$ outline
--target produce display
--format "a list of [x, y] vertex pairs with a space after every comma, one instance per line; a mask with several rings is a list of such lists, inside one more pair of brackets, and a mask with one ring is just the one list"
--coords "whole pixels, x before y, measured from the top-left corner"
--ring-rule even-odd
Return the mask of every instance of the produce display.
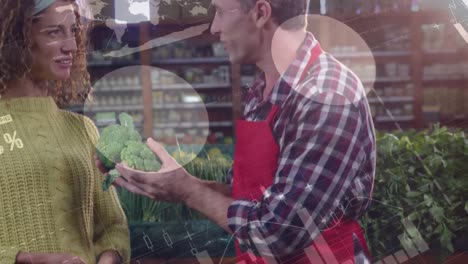
[[456, 251], [464, 252], [468, 243], [460, 239], [468, 236], [468, 180], [468, 139], [463, 131], [449, 129], [445, 127], [434, 126], [430, 131], [410, 131], [390, 133], [377, 133], [377, 153], [376, 176], [374, 186], [373, 202], [366, 214], [360, 219], [361, 225], [366, 231], [366, 238], [374, 259], [380, 259], [393, 253], [399, 249], [401, 242], [397, 236], [405, 233], [405, 228], [401, 220], [407, 219], [413, 222], [416, 228], [407, 232], [419, 233], [430, 247], [434, 255], [439, 256], [441, 260]]
[[[377, 148], [378, 154], [373, 202], [369, 210], [360, 219], [361, 226], [366, 230], [366, 236], [372, 255], [375, 259], [381, 259], [399, 250], [401, 246], [398, 236], [406, 231], [420, 234], [422, 238], [438, 256], [445, 257], [453, 252], [462, 250], [467, 241], [461, 239], [468, 234], [468, 226], [466, 220], [468, 209], [467, 195], [468, 191], [467, 179], [468, 163], [468, 139], [463, 132], [450, 130], [436, 126], [432, 130], [420, 132], [377, 133]], [[205, 217], [181, 203], [174, 204], [156, 201], [129, 192], [118, 187], [117, 191], [131, 227], [135, 235], [134, 244], [140, 244], [142, 231], [154, 238], [162, 238], [163, 228], [176, 240], [181, 247], [189, 243], [184, 239], [186, 232], [181, 226], [207, 221]], [[222, 145], [204, 150], [196, 155], [190, 151], [190, 145], [182, 145], [166, 149], [180, 162], [192, 161], [183, 166], [189, 173], [205, 180], [225, 182], [227, 173], [232, 166], [232, 158]], [[219, 241], [229, 238], [229, 234], [218, 234], [208, 238], [200, 236], [200, 248], [206, 248], [201, 244], [208, 243], [225, 246], [227, 244]], [[158, 251], [161, 256], [180, 257], [187, 251], [183, 248], [176, 248]], [[193, 231], [203, 234], [217, 231], [214, 226], [207, 224], [207, 227], [194, 227]], [[410, 219], [417, 229], [406, 230], [402, 222], [403, 219]], [[135, 247], [134, 255], [144, 254], [138, 250], [146, 247]], [[217, 248], [207, 247], [209, 252], [216, 254]], [[172, 224], [175, 229], [169, 229]], [[164, 240], [158, 243], [164, 245]]]

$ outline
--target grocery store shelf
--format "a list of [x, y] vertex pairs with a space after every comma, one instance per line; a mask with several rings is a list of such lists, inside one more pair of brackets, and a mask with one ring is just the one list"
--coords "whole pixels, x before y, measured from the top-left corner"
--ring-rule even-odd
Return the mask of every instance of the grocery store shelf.
[[[153, 109], [191, 109], [202, 108], [206, 107], [207, 109], [212, 108], [228, 108], [233, 106], [232, 102], [214, 102], [212, 103], [182, 103], [158, 105], [153, 105]], [[126, 106], [101, 106], [91, 107], [84, 109], [88, 112], [111, 112], [116, 111], [120, 112], [125, 111], [140, 111], [144, 108], [140, 105], [128, 105]]]
[[368, 102], [372, 104], [383, 102], [386, 103], [399, 103], [410, 102], [414, 101], [414, 97], [410, 96], [381, 96], [380, 98], [372, 97], [373, 98], [368, 98]]
[[378, 12], [373, 12], [363, 15], [362, 13], [361, 15], [354, 13], [347, 14], [339, 13], [327, 13], [326, 15], [340, 21], [344, 21], [350, 23], [362, 23], [363, 20], [376, 19], [391, 19], [393, 23], [394, 19], [406, 19], [418, 13], [419, 12], [415, 12], [408, 10], [398, 10], [400, 11]]
[[155, 128], [199, 128], [220, 127], [231, 127], [233, 126], [233, 122], [229, 121], [223, 121], [219, 122], [188, 122], [172, 123], [168, 123], [154, 124]]
[[133, 66], [137, 66], [141, 65], [141, 61], [137, 60], [120, 60], [116, 61], [88, 61], [87, 66], [90, 67], [116, 67]]
[[153, 109], [159, 110], [160, 109], [185, 109], [206, 108], [226, 108], [231, 107], [233, 106], [232, 102], [215, 102], [213, 103], [174, 103], [159, 105], [153, 105]]
[[451, 83], [461, 83], [467, 81], [461, 78], [436, 78], [438, 77], [433, 78], [425, 77], [423, 80], [424, 83], [444, 83], [442, 84]]
[[[115, 124], [117, 124], [117, 121], [113, 120], [115, 121], [104, 121], [106, 122], [100, 121], [96, 121], [95, 123], [96, 127], [101, 128], [102, 128]], [[134, 125], [137, 128], [142, 128], [143, 126], [142, 122], [135, 122]]]
[[129, 105], [127, 106], [124, 105], [120, 106], [103, 106], [91, 107], [86, 109], [87, 112], [111, 112], [116, 111], [120, 112], [125, 111], [140, 111], [144, 108], [140, 105]]
[[427, 54], [437, 54], [448, 55], [452, 55], [459, 54], [459, 51], [455, 49], [438, 49], [434, 50], [424, 50], [424, 53]]
[[218, 122], [210, 122], [210, 126], [213, 127], [231, 127], [233, 126], [233, 122], [229, 121], [222, 121]]
[[[158, 86], [154, 84], [153, 91], [164, 90], [193, 90], [216, 89], [229, 89], [233, 86], [229, 83], [214, 83], [210, 84], [206, 83], [199, 84], [182, 84], [162, 85]], [[110, 89], [109, 88], [103, 89], [93, 89], [93, 93], [112, 93], [127, 92], [125, 93], [132, 92], [142, 92], [141, 86], [113, 86], [116, 88]]]
[[416, 118], [412, 115], [407, 115], [409, 116], [396, 116], [392, 117], [386, 116], [379, 116], [374, 119], [378, 122], [403, 122], [414, 121], [415, 119]]
[[402, 57], [406, 57], [411, 55], [411, 52], [408, 50], [402, 50], [398, 51], [374, 51], [373, 53], [376, 58], [389, 58]]
[[[141, 92], [142, 90], [140, 86], [116, 86], [115, 85], [116, 89], [108, 89], [110, 88], [102, 89], [93, 89], [92, 92], [95, 93], [112, 93], [127, 92], [125, 93], [132, 92]], [[127, 88], [122, 88], [122, 87], [126, 87]]]
[[163, 59], [155, 61], [154, 60], [152, 64], [156, 66], [178, 65], [186, 65], [207, 64], [229, 64], [230, 62], [228, 57], [207, 57], [205, 58], [194, 58], [172, 59]]
[[440, 50], [429, 50], [423, 51], [424, 57], [429, 56], [455, 56], [460, 55], [460, 52], [454, 49], [442, 49]]
[[[412, 81], [410, 77], [408, 76], [404, 76], [406, 77], [377, 77], [375, 81], [375, 83], [393, 83], [404, 82], [408, 82]], [[366, 84], [374, 82], [373, 80], [369, 79], [362, 79], [361, 82]]]
[[363, 52], [343, 53], [336, 53], [332, 55], [339, 60], [350, 59], [362, 59], [371, 58], [371, 54], [375, 59], [394, 58], [408, 57], [412, 54], [408, 51], [375, 51], [371, 53], [367, 52]]
[[153, 85], [153, 90], [189, 90], [196, 89], [194, 90], [213, 89], [217, 89], [215, 88], [224, 89], [230, 89], [232, 85], [229, 83], [215, 83], [211, 84], [205, 83], [201, 83], [203, 84], [181, 84], [163, 85], [157, 86]]
[[224, 108], [233, 107], [233, 103], [231, 102], [213, 102], [209, 103], [205, 103], [206, 107], [209, 108]]

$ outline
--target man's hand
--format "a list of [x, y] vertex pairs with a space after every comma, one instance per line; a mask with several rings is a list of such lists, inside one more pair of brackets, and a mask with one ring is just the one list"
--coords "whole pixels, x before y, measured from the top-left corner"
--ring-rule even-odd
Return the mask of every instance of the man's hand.
[[51, 253], [19, 252], [16, 258], [16, 264], [50, 264], [52, 263], [57, 264], [86, 264], [81, 258], [65, 253]]
[[227, 213], [229, 205], [234, 201], [228, 195], [229, 192], [227, 186], [220, 187], [203, 181], [191, 175], [169, 155], [163, 146], [149, 138], [146, 145], [158, 156], [162, 163], [161, 170], [157, 172], [144, 172], [131, 169], [121, 164], [116, 164], [116, 169], [123, 177], [117, 178], [114, 182], [115, 185], [125, 188], [134, 193], [146, 196], [156, 200], [175, 202], [183, 202], [189, 207], [198, 211], [220, 226], [228, 232], [232, 232], [229, 228], [227, 222]]
[[113, 250], [109, 250], [102, 253], [100, 256], [97, 264], [118, 264], [122, 263], [122, 260], [120, 256], [117, 252]]
[[158, 172], [145, 172], [132, 169], [127, 167], [122, 164], [117, 164], [116, 169], [123, 177], [117, 178], [114, 182], [115, 185], [125, 188], [132, 192], [149, 197], [153, 199], [171, 202], [185, 202], [188, 198], [195, 184], [202, 184], [200, 180], [189, 174], [182, 166], [178, 164], [172, 156], [165, 150], [163, 146], [156, 142], [152, 139], [148, 139], [147, 144], [150, 149], [158, 156], [162, 163], [161, 168]]

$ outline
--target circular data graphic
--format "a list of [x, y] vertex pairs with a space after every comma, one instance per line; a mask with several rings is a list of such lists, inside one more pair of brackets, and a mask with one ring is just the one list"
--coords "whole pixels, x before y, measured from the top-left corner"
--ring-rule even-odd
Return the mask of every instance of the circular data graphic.
[[[129, 140], [142, 141], [150, 137], [166, 146], [170, 153], [181, 165], [185, 165], [193, 160], [204, 148], [209, 132], [209, 118], [204, 100], [190, 84], [180, 77], [172, 72], [155, 67], [145, 66], [131, 66], [116, 70], [105, 75], [94, 83], [91, 101], [85, 107], [85, 114], [93, 120], [101, 133], [101, 137], [115, 137], [111, 144], [105, 146], [104, 156], [111, 161], [108, 167], [112, 168], [112, 163], [121, 159], [122, 149], [128, 146], [125, 142]], [[150, 73], [151, 79], [141, 81], [142, 72]], [[130, 127], [131, 132], [120, 126]], [[179, 149], [180, 145], [184, 145], [184, 150]]]
[[[315, 15], [307, 15], [308, 24], [307, 31], [313, 32], [314, 36], [320, 45], [323, 51], [330, 53], [341, 63], [350, 69], [363, 82], [363, 89], [357, 92], [358, 94], [354, 97], [357, 102], [369, 93], [373, 89], [376, 78], [376, 64], [374, 56], [369, 46], [357, 32], [342, 22], [327, 16]], [[283, 58], [281, 52], [273, 52], [272, 57], [279, 72], [284, 72], [289, 64], [287, 58]], [[281, 50], [277, 43], [281, 43], [281, 39], [285, 39], [284, 31], [278, 30], [273, 41], [273, 51]], [[302, 93], [306, 92], [305, 96], [310, 97], [320, 91], [313, 91], [301, 89], [302, 85], [291, 84], [292, 87], [298, 87], [297, 90]], [[303, 19], [303, 16], [292, 18], [295, 19]], [[304, 83], [309, 82], [306, 76]], [[316, 81], [314, 77], [311, 81]], [[335, 33], [330, 34], [331, 30]], [[321, 87], [324, 85], [317, 85]]]

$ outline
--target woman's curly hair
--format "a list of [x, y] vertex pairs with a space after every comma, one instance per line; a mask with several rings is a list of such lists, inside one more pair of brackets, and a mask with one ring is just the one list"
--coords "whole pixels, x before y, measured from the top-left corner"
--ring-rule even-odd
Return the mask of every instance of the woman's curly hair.
[[[7, 87], [8, 83], [31, 75], [32, 55], [31, 51], [33, 44], [31, 38], [31, 29], [35, 19], [32, 15], [35, 5], [34, 0], [0, 0], [0, 10], [4, 13], [0, 17], [0, 99], [7, 89], [16, 89]], [[40, 85], [48, 90], [48, 95], [53, 97], [58, 105], [62, 107], [75, 104], [82, 104], [86, 99], [91, 89], [89, 74], [86, 67], [86, 49], [87, 45], [86, 34], [87, 31], [82, 24], [78, 6], [75, 0], [59, 0], [73, 3], [77, 20], [77, 27], [76, 36], [77, 50], [74, 56], [70, 78], [65, 81], [47, 81]]]

